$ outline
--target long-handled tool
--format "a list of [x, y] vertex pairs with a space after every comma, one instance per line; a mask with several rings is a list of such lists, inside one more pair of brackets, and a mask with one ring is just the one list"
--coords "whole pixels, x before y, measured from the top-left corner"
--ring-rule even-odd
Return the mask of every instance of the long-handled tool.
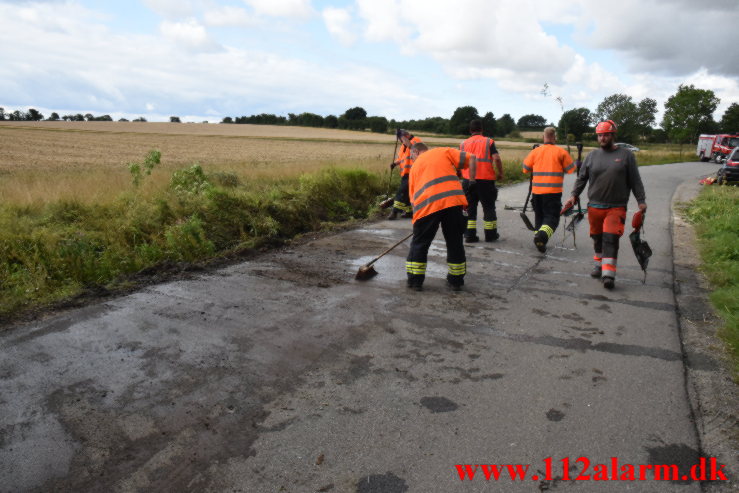
[[526, 212], [527, 206], [532, 193], [533, 175], [530, 180], [528, 194], [522, 211], [520, 214], [520, 216], [527, 228], [531, 231], [535, 231], [534, 225], [533, 225], [528, 217], [527, 218]]
[[[380, 209], [385, 209], [394, 203], [394, 197], [390, 195], [391, 189], [392, 167], [388, 174], [388, 186], [387, 190], [386, 197], [379, 205]], [[399, 141], [400, 129], [396, 129], [396, 136], [395, 147], [393, 153], [393, 164], [396, 157], [397, 150]]]
[[360, 267], [355, 277], [356, 280], [368, 280], [372, 278], [379, 273], [374, 269], [373, 264], [377, 261], [382, 257], [391, 251], [405, 241], [411, 237], [413, 234], [412, 232], [402, 239], [386, 250], [381, 254], [366, 264]]
[[[531, 196], [533, 183], [533, 171], [532, 171], [529, 183], [529, 187], [527, 197], [522, 211], [520, 214], [520, 216], [528, 230], [535, 231], [534, 225], [532, 224], [530, 220], [526, 215], [526, 210]], [[532, 150], [538, 148], [541, 144], [533, 144]]]

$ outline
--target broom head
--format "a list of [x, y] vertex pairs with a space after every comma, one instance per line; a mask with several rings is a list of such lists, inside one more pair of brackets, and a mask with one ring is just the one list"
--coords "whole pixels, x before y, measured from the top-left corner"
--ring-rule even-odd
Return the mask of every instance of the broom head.
[[389, 197], [381, 202], [379, 205], [379, 206], [381, 209], [385, 209], [391, 206], [394, 202], [394, 197]]
[[379, 273], [374, 269], [373, 265], [365, 265], [360, 267], [355, 277], [356, 280], [362, 280], [360, 281], [368, 280], [372, 278]]

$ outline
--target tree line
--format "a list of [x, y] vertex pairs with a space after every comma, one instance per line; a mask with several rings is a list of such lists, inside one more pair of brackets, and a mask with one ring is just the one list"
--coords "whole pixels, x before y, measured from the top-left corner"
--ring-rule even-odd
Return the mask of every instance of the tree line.
[[[382, 134], [400, 127], [413, 131], [455, 135], [469, 135], [468, 123], [475, 118], [483, 121], [484, 135], [491, 137], [520, 137], [520, 131], [541, 130], [548, 125], [556, 127], [561, 141], [594, 140], [593, 128], [598, 121], [610, 119], [617, 123], [619, 141], [630, 142], [682, 143], [695, 142], [701, 133], [739, 133], [739, 103], [732, 103], [717, 123], [712, 116], [721, 100], [712, 91], [696, 88], [692, 85], [680, 85], [676, 93], [666, 101], [660, 127], [656, 127], [657, 102], [649, 97], [637, 102], [630, 96], [618, 93], [605, 98], [594, 111], [584, 107], [563, 110], [558, 124], [548, 123], [542, 115], [528, 114], [516, 120], [508, 113], [497, 119], [491, 111], [481, 115], [474, 106], [458, 107], [449, 119], [437, 116], [418, 120], [399, 121], [379, 116], [368, 116], [366, 110], [358, 106], [347, 109], [343, 114], [323, 116], [308, 112], [298, 114], [288, 113], [287, 117], [264, 113], [256, 115], [223, 118], [222, 124], [247, 124], [284, 125], [374, 131]], [[18, 110], [6, 113], [0, 106], [0, 120], [23, 121], [39, 121], [44, 119], [44, 115], [32, 108], [25, 112]], [[95, 116], [89, 113], [60, 116], [54, 111], [47, 121], [113, 121], [109, 115]], [[169, 122], [180, 122], [180, 117], [172, 116]], [[147, 121], [143, 116], [132, 121]], [[119, 121], [129, 121], [122, 117]]]

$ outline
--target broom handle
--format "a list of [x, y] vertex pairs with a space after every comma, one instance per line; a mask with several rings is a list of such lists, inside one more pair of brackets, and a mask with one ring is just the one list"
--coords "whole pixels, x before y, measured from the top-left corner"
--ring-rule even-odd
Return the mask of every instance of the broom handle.
[[410, 238], [413, 234], [413, 232], [412, 232], [402, 239], [386, 250], [381, 254], [365, 265], [365, 267], [369, 267], [382, 257], [391, 251], [405, 241]]

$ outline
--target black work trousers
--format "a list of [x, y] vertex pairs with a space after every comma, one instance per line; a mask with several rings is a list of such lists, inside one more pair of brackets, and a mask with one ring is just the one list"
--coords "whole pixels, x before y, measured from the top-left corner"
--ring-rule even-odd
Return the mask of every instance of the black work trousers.
[[551, 228], [551, 236], [558, 226], [560, 221], [560, 217], [559, 213], [562, 207], [562, 193], [540, 194], [532, 194], [531, 202], [535, 215], [535, 230], [539, 230], [544, 226]]
[[466, 220], [462, 211], [462, 206], [454, 206], [435, 212], [416, 221], [413, 226], [413, 235], [407, 260], [407, 265], [412, 263], [416, 268], [415, 273], [408, 272], [408, 280], [409, 284], [421, 285], [425, 278], [425, 270], [429, 248], [440, 226], [446, 243], [447, 253], [447, 260], [449, 271], [447, 278], [450, 284], [460, 286], [464, 284], [464, 275], [466, 271], [466, 259], [463, 241], [463, 236], [466, 225]]
[[398, 189], [394, 198], [394, 202], [393, 207], [396, 212], [401, 213], [408, 213], [412, 212], [409, 195], [409, 175], [404, 175], [401, 179]]
[[462, 183], [468, 203], [468, 220], [476, 221], [477, 215], [478, 203], [482, 203], [483, 213], [483, 220], [487, 222], [497, 221], [497, 215], [495, 205], [498, 193], [495, 180], [476, 180], [475, 184], [470, 187], [469, 180], [462, 180]]

